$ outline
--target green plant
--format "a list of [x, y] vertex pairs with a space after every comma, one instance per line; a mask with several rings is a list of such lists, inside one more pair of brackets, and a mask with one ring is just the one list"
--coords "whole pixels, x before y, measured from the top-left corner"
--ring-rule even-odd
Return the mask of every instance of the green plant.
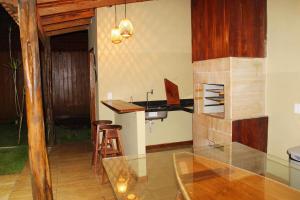
[[0, 175], [2, 175], [13, 174], [18, 173], [23, 169], [28, 157], [28, 147], [23, 145], [20, 145], [14, 148], [2, 149], [0, 149]]
[[11, 71], [13, 80], [14, 88], [14, 101], [16, 110], [16, 114], [18, 118], [16, 121], [16, 123], [18, 126], [18, 144], [20, 144], [21, 135], [22, 129], [24, 109], [25, 97], [25, 90], [24, 86], [22, 87], [21, 92], [21, 100], [20, 102], [19, 96], [20, 92], [18, 90], [18, 80], [19, 82], [18, 75], [18, 71], [21, 69], [22, 65], [21, 61], [16, 57], [15, 58], [12, 54], [11, 43], [11, 25], [9, 28], [9, 63], [6, 65], [4, 66], [7, 68]]

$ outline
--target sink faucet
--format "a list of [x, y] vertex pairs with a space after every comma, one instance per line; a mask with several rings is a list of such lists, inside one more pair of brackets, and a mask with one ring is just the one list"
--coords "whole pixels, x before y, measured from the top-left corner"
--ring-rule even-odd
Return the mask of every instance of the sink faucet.
[[148, 102], [149, 97], [149, 94], [153, 95], [153, 89], [152, 89], [146, 93], [146, 109], [148, 109], [149, 105], [149, 100]]

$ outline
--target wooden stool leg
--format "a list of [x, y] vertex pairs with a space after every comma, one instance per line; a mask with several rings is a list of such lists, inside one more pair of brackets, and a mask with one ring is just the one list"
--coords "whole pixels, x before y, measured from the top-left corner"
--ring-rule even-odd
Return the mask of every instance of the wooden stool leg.
[[[92, 162], [92, 166], [94, 166], [95, 162], [95, 154], [96, 150], [95, 141], [95, 134], [93, 131], [92, 136], [92, 143], [93, 147]], [[98, 131], [98, 128], [97, 129]]]
[[100, 127], [99, 129], [97, 125], [97, 131], [94, 138], [94, 145], [93, 160], [94, 170], [95, 174], [97, 172], [98, 164], [98, 157], [99, 145], [99, 141]]
[[122, 147], [122, 142], [120, 134], [120, 130], [117, 130], [117, 137], [116, 141], [118, 150], [119, 151], [121, 156], [125, 155], [124, 154], [123, 145]]
[[106, 154], [107, 150], [108, 140], [106, 136], [107, 134], [106, 135], [106, 130], [104, 131], [105, 133], [103, 136], [104, 138], [103, 137], [104, 141], [103, 146], [102, 145], [103, 150], [101, 150], [102, 154], [101, 152], [102, 155], [102, 158], [106, 158], [107, 154], [107, 152]]
[[[108, 141], [107, 136], [108, 132], [107, 131], [109, 130], [103, 130], [103, 135], [101, 151], [102, 158], [100, 159], [106, 158], [107, 156], [107, 151]], [[105, 179], [106, 173], [102, 162], [101, 160], [101, 164], [102, 168], [101, 166], [102, 174], [101, 172], [102, 178], [102, 184], [104, 184], [106, 179], [106, 177]]]

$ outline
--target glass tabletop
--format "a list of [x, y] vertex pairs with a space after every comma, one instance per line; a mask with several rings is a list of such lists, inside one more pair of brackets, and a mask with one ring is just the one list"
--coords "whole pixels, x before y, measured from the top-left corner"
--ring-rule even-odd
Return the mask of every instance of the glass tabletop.
[[[255, 183], [264, 182], [270, 178], [277, 181], [271, 181], [271, 186], [283, 183], [285, 188], [290, 189], [287, 185], [291, 185], [297, 189], [300, 180], [299, 176], [300, 172], [299, 166], [284, 160], [269, 156], [266, 154], [238, 143], [232, 143], [228, 145], [220, 145], [208, 146], [195, 149], [185, 149], [153, 153], [142, 156], [129, 156], [109, 158], [103, 159], [103, 164], [116, 196], [118, 200], [150, 200], [162, 199], [167, 200], [180, 199], [183, 193], [186, 199], [198, 199], [199, 195], [195, 197], [190, 195], [184, 185], [188, 184], [189, 187], [196, 188], [197, 184], [213, 174], [221, 173], [222, 181], [229, 177], [233, 180], [243, 177], [253, 177]], [[195, 167], [204, 160], [207, 162], [217, 162], [221, 167], [217, 168], [216, 172], [214, 168], [208, 172], [203, 173]], [[215, 190], [215, 194], [222, 194], [224, 188], [220, 190]], [[298, 191], [294, 190], [295, 191], [296, 199], [300, 199]], [[257, 193], [255, 187], [252, 187], [251, 192]], [[231, 177], [229, 172], [235, 172]], [[263, 177], [263, 179], [257, 179], [257, 177]], [[194, 189], [188, 191], [199, 191]], [[238, 184], [235, 183], [233, 189]], [[242, 180], [248, 180], [247, 178]]]
[[[173, 163], [173, 154], [180, 151], [166, 151], [164, 152], [150, 153], [145, 156], [129, 156], [109, 158], [103, 159], [103, 165], [105, 169], [116, 196], [117, 200], [158, 200], [162, 199], [167, 200], [175, 200], [179, 189], [175, 174]], [[183, 150], [191, 152], [191, 149], [187, 149]]]

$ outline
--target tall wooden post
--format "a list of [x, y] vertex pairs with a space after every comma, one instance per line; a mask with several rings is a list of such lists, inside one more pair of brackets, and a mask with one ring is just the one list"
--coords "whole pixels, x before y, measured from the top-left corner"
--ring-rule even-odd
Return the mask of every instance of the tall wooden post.
[[55, 142], [54, 124], [53, 119], [53, 108], [52, 81], [52, 69], [51, 50], [50, 39], [46, 37], [44, 49], [45, 71], [46, 85], [45, 90], [46, 88], [45, 94], [46, 92], [46, 103], [47, 101], [46, 110], [46, 114], [47, 132], [47, 137], [48, 145], [52, 146]]
[[24, 77], [26, 96], [26, 107], [27, 117], [28, 135], [29, 155], [29, 159], [31, 171], [31, 177], [33, 199], [40, 200], [53, 200], [52, 186], [45, 140], [45, 134], [42, 99], [41, 82], [40, 60], [39, 56], [38, 35], [36, 15], [36, 0], [19, 0], [19, 14], [20, 32], [21, 42], [24, 73]]
[[93, 124], [93, 123], [96, 119], [96, 93], [95, 95], [96, 87], [96, 73], [95, 58], [94, 53], [92, 48], [89, 52], [89, 65], [90, 83], [90, 112], [91, 130], [91, 138], [92, 140], [96, 139], [94, 137], [96, 134], [96, 128]]

